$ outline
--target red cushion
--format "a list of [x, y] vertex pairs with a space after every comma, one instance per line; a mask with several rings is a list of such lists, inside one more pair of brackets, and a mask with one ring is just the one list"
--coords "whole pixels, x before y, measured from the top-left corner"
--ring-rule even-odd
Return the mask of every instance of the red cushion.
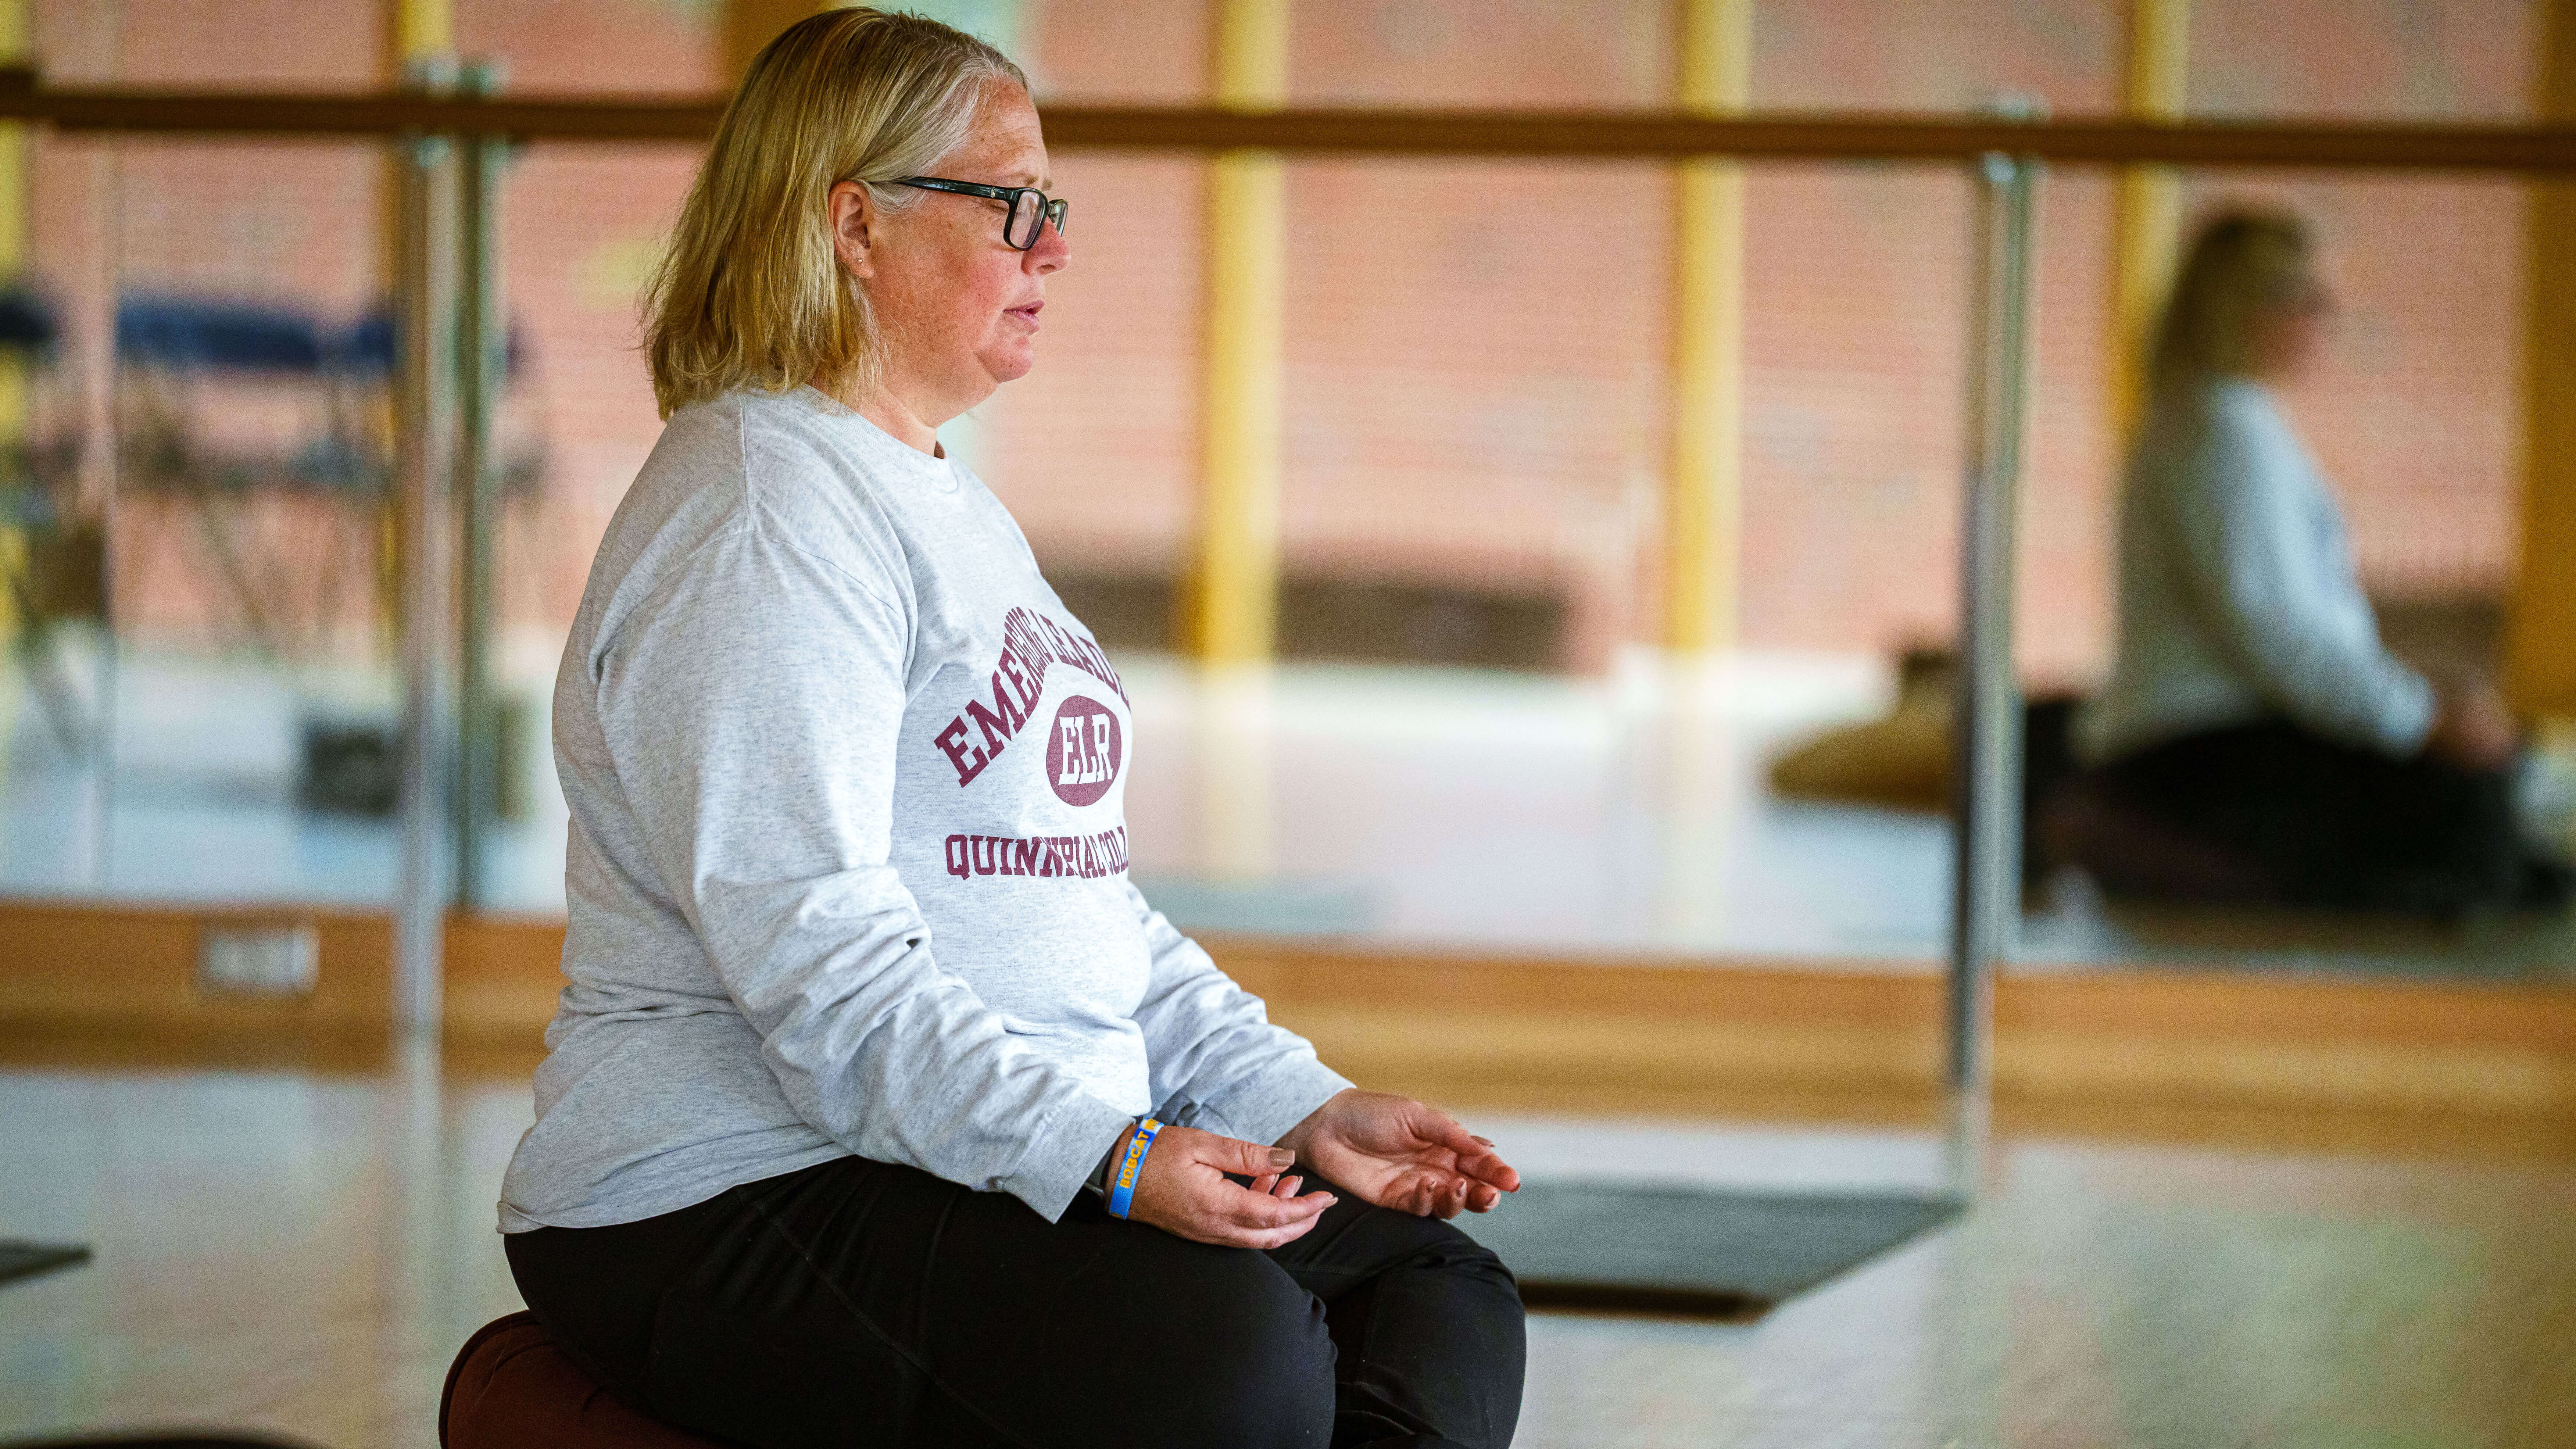
[[598, 1385], [561, 1352], [533, 1313], [522, 1311], [490, 1323], [468, 1339], [451, 1368], [440, 1407], [439, 1440], [444, 1449], [640, 1449], [715, 1449], [715, 1442], [648, 1419]]

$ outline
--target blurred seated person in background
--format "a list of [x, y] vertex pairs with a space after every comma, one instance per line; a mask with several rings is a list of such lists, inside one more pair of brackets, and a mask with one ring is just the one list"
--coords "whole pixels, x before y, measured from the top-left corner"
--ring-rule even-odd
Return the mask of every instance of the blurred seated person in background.
[[2078, 721], [2076, 747], [2089, 769], [2079, 794], [2128, 826], [2067, 845], [2109, 888], [2442, 915], [2564, 897], [2565, 871], [2523, 845], [2511, 800], [2519, 736], [2494, 689], [2482, 680], [2431, 680], [2388, 653], [2356, 573], [2340, 507], [2272, 390], [2314, 365], [2333, 312], [2302, 221], [2281, 211], [2242, 209], [2211, 218], [2192, 243], [2153, 343], [2150, 404], [2130, 460], [2119, 527], [2119, 652], [2109, 684]]

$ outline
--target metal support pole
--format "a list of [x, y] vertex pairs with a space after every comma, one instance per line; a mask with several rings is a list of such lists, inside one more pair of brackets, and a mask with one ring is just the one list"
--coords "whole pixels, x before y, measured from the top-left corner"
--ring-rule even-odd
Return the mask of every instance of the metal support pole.
[[1982, 1178], [1990, 1103], [1993, 971], [2007, 944], [2017, 894], [2020, 824], [2020, 698], [2013, 668], [2015, 525], [2027, 395], [2036, 161], [1995, 153], [1980, 158], [1967, 427], [1969, 458], [1965, 477], [1954, 781], [1954, 888], [1947, 999], [1947, 1062], [1953, 1182], [1963, 1195], [1974, 1195]]
[[[462, 555], [458, 703], [461, 734], [455, 807], [455, 904], [470, 911], [485, 905], [486, 843], [500, 803], [498, 717], [491, 679], [501, 478], [493, 441], [506, 370], [507, 334], [502, 300], [498, 219], [509, 144], [499, 136], [460, 137], [458, 227], [460, 297], [457, 310], [459, 379], [455, 473]], [[485, 96], [498, 92], [503, 75], [497, 63], [477, 62], [462, 68], [460, 90]]]
[[442, 1019], [443, 924], [452, 898], [450, 814], [454, 727], [452, 685], [456, 568], [454, 495], [456, 226], [455, 147], [444, 137], [414, 137], [394, 144], [398, 180], [396, 434], [401, 597], [400, 652], [404, 691], [401, 794], [401, 863], [396, 906], [393, 1020], [399, 1036], [434, 1041]]

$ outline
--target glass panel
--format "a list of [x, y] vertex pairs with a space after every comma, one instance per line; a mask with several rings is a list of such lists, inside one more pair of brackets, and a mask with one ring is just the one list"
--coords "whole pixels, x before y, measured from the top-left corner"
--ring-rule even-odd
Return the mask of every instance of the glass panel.
[[0, 477], [0, 605], [12, 644], [0, 681], [0, 885], [14, 892], [63, 893], [83, 889], [105, 872], [105, 771], [96, 767], [108, 748], [108, 525], [112, 516], [112, 446], [103, 426], [113, 268], [106, 266], [105, 151], [36, 144], [13, 128], [0, 143], [27, 148], [32, 193], [24, 267], [0, 305], [0, 427], [7, 428], [6, 475]]
[[538, 6], [507, 0], [453, 0], [456, 44], [461, 56], [499, 61], [509, 90], [523, 93], [633, 95], [658, 93], [699, 96], [727, 88], [721, 32], [726, 6], [694, 0], [553, 0]]
[[[1011, 506], [1068, 602], [1128, 660], [1161, 773], [1138, 780], [1138, 868], [1178, 892], [1264, 881], [1337, 926], [1407, 936], [1919, 961], [1940, 949], [1947, 868], [1940, 721], [1915, 718], [1952, 643], [1968, 218], [1958, 177], [1933, 168], [1750, 167], [1746, 177], [1742, 535], [1736, 649], [1689, 691], [1657, 663], [1670, 376], [1671, 180], [1660, 165], [1303, 161], [1291, 167], [1281, 672], [1263, 692], [1212, 697], [1170, 653], [1199, 467], [1202, 163], [1067, 153], [1058, 185], [1086, 211], [1076, 265], [1053, 283], [1039, 369], [945, 431]], [[36, 145], [31, 278], [62, 340], [22, 351], [10, 504], [21, 614], [45, 619], [9, 684], [9, 889], [376, 900], [389, 888], [393, 678], [382, 314], [386, 176], [374, 145], [43, 143]], [[2190, 182], [2187, 213], [2246, 196], [2294, 205], [2316, 223], [2344, 312], [2330, 355], [2285, 400], [2343, 500], [2362, 577], [2399, 652], [2490, 671], [2516, 522], [2522, 198], [2514, 183], [2207, 176]], [[509, 910], [559, 906], [562, 813], [546, 747], [548, 686], [597, 536], [659, 429], [634, 351], [636, 291], [696, 163], [691, 147], [553, 147], [512, 167], [502, 234], [513, 360], [501, 424], [506, 487], [493, 732], [504, 770], [478, 901]], [[2109, 406], [2111, 179], [2082, 169], [2047, 179], [2023, 553], [2019, 665], [2034, 693], [2091, 690], [2111, 666], [2120, 445]], [[1424, 4], [1316, 14], [1295, 33], [1299, 98], [1382, 104], [1651, 104], [1665, 84], [1664, 6], [1606, 5], [1581, 17]], [[2104, 107], [2116, 93], [2117, 5], [1976, 6], [1933, 25], [1896, 6], [1762, 6], [1756, 100], [1776, 106], [1946, 106], [2005, 86], [2044, 93], [2062, 113]], [[2463, 29], [2446, 11], [2405, 34], [2337, 10], [2306, 61], [2242, 5], [2196, 8], [2195, 107], [2497, 118], [2526, 114], [2528, 6]], [[494, 4], [459, 11], [466, 50], [507, 58], [513, 88], [700, 91], [721, 79], [707, 12], [590, 0], [543, 21]], [[1022, 49], [1049, 99], [1203, 95], [1205, 14], [1178, 5], [1113, 55], [1084, 7], [989, 4], [948, 16]], [[1843, 724], [1931, 727], [1873, 802], [1778, 785], [1781, 758]], [[2197, 950], [2135, 931], [2080, 887], [2035, 896], [2021, 958], [2039, 965]], [[48, 7], [40, 18], [70, 72], [191, 80], [173, 23], [109, 25]], [[359, 54], [335, 31], [275, 60], [275, 81], [358, 76]], [[563, 69], [568, 35], [617, 37], [596, 65]], [[2347, 959], [2387, 953], [2347, 932]]]
[[300, 5], [288, 0], [124, 0], [104, 5], [85, 0], [31, 0], [34, 50], [48, 79], [251, 90], [348, 89], [382, 84], [384, 60], [383, 9], [361, 5]]
[[391, 892], [398, 685], [391, 663], [390, 451], [383, 271], [389, 181], [381, 150], [370, 144], [121, 144], [41, 140], [33, 146], [29, 299], [60, 322], [60, 341], [31, 360], [29, 428], [47, 467], [19, 489], [23, 636], [9, 689], [7, 890], [187, 899], [382, 901]]
[[1047, 575], [1072, 610], [1112, 649], [1164, 650], [1174, 645], [1175, 585], [1188, 558], [1199, 458], [1202, 167], [1192, 160], [1067, 153], [1051, 157], [1059, 193], [1073, 204], [1082, 224], [1070, 237], [1072, 263], [1049, 281], [1035, 370], [942, 430], [943, 442], [986, 480], [1017, 517]]
[[1301, 7], [1292, 32], [1291, 89], [1295, 103], [1449, 107], [1558, 107], [1654, 105], [1668, 94], [1674, 7], [1659, 0], [1614, 0], [1584, 5], [1497, 5], [1471, 0], [1406, 0], [1400, 3]]
[[1754, 6], [1753, 103], [1765, 109], [1862, 111], [1957, 111], [1975, 108], [2002, 91], [2037, 96], [2059, 114], [2112, 111], [2120, 106], [2127, 0], [1956, 0], [1933, 6], [1902, 0], [1774, 0]]
[[550, 706], [553, 678], [600, 536], [661, 428], [637, 345], [639, 297], [660, 241], [696, 169], [695, 151], [671, 146], [566, 146], [531, 149], [512, 164], [501, 197], [502, 296], [516, 356], [505, 398], [503, 456], [509, 470], [498, 539], [492, 718], [482, 723], [497, 743], [498, 790], [476, 901], [491, 910], [561, 910], [565, 807], [552, 767]]
[[[2320, 357], [2275, 389], [2284, 413], [2325, 479], [2388, 650], [2436, 678], [2494, 681], [2515, 554], [2523, 429], [2521, 354], [2527, 267], [2524, 187], [2512, 181], [2204, 173], [2188, 176], [2181, 200], [2188, 227], [2220, 208], [2249, 203], [2289, 209], [2313, 230], [2319, 269], [2340, 305]], [[2537, 78], [2539, 6], [2527, 4], [2389, 11], [2368, 7], [2205, 0], [2191, 7], [2190, 109], [2198, 116], [2527, 121]], [[2189, 961], [2222, 965], [2509, 974], [2560, 971], [2575, 957], [2564, 912], [2487, 910], [2487, 925], [2465, 932], [2422, 911], [2327, 911], [2105, 899], [2093, 878], [2062, 872], [2031, 899], [2020, 956], [2029, 965]], [[2514, 813], [2527, 840], [2549, 855], [2569, 850], [2576, 763], [2544, 737], [2519, 779]], [[2027, 558], [2025, 617], [2071, 596], [2034, 545]], [[2075, 681], [2093, 683], [2108, 673], [2119, 641], [2105, 597], [2098, 641]], [[2118, 521], [2105, 513], [2095, 534], [2100, 558], [2116, 559]], [[2042, 365], [2038, 428], [2053, 428]], [[2150, 851], [2150, 863], [2172, 864], [2172, 841]]]
[[[2191, 176], [2183, 192], [2188, 216], [2255, 204], [2301, 217], [2314, 235], [2316, 270], [2337, 302], [2315, 359], [2263, 383], [2328, 489], [2316, 527], [2338, 531], [2388, 651], [2445, 689], [2498, 683], [2508, 598], [2515, 570], [2524, 427], [2522, 379], [2526, 191], [2517, 183], [2487, 180], [2297, 178], [2269, 175]], [[2372, 886], [2370, 861], [2357, 856], [2339, 871], [2349, 890], [2377, 892], [2375, 909], [2338, 911], [2104, 900], [2096, 881], [2065, 873], [2034, 899], [2021, 953], [2031, 964], [2197, 960], [2239, 966], [2334, 964], [2346, 968], [2498, 974], [2564, 970], [2575, 956], [2564, 911], [2514, 914], [2502, 899], [2465, 913], [2490, 918], [2486, 929], [2457, 930], [2460, 909], [2405, 908], [2393, 883]], [[2576, 842], [2576, 761], [2544, 739], [2519, 778], [2515, 814], [2525, 838], [2546, 855], [2564, 856]], [[2214, 858], [2201, 838], [2110, 838], [2097, 821], [2086, 834], [2115, 870], [2179, 869]], [[2289, 591], [2271, 611], [2279, 628], [2329, 607], [2313, 589]], [[2472, 826], [2460, 806], [2421, 817], [2426, 839]], [[2248, 798], [2289, 815], [2299, 813], [2270, 778], [2247, 785]], [[2394, 813], [2402, 782], [2354, 783]], [[2034, 607], [2047, 607], [2058, 587], [2039, 574], [2025, 576]], [[2093, 677], [2107, 675], [2120, 639], [2102, 634]], [[2116, 520], [2107, 520], [2100, 547], [2108, 560], [2121, 548]], [[2328, 737], [2313, 720], [2299, 726], [2308, 739]], [[2146, 817], [2122, 812], [2123, 829]]]
[[2516, 122], [2533, 120], [2542, 62], [2541, 28], [2545, 6], [2537, 0], [2487, 0], [2483, 3], [2392, 8], [2322, 0], [2194, 0], [2190, 13], [2189, 87], [2191, 112], [2205, 116]]
[[1967, 213], [1958, 176], [1919, 170], [1759, 169], [1749, 187], [1741, 646], [1706, 680], [1687, 686], [1657, 663], [1669, 405], [1671, 180], [1661, 166], [1350, 162], [1292, 166], [1282, 647], [1289, 663], [1249, 698], [1150, 667], [1130, 671], [1151, 771], [1131, 786], [1138, 869], [1177, 912], [1210, 927], [1352, 931], [1416, 940], [1922, 960], [1939, 950], [1948, 836], [1939, 816], [1772, 798], [1763, 782], [1767, 759], [1822, 726], [1877, 715], [1893, 695], [1892, 658], [1903, 645], [1946, 643], [1953, 605]]
[[1027, 0], [939, 0], [913, 9], [984, 36], [1014, 58], [1030, 76], [1042, 104], [1203, 103], [1208, 94], [1213, 8], [1208, 0], [1084, 0], [1080, 3], [1031, 3]]

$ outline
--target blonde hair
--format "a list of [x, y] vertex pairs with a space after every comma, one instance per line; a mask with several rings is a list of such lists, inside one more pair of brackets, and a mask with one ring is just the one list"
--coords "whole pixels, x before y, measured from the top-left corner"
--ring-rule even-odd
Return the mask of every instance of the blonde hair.
[[835, 251], [827, 196], [838, 181], [859, 181], [886, 214], [909, 209], [921, 193], [889, 183], [928, 171], [967, 141], [991, 83], [1028, 84], [1020, 68], [982, 40], [923, 17], [862, 7], [820, 12], [788, 28], [760, 51], [728, 106], [646, 293], [644, 346], [661, 415], [744, 386], [776, 392], [811, 383], [828, 391], [867, 390], [882, 364], [880, 332], [865, 291], [842, 271]]
[[2241, 206], [2214, 214], [2196, 232], [2157, 329], [2149, 362], [2153, 390], [2160, 395], [2210, 377], [2245, 373], [2250, 369], [2254, 322], [2265, 311], [2294, 303], [2314, 285], [2309, 228], [2292, 212]]

